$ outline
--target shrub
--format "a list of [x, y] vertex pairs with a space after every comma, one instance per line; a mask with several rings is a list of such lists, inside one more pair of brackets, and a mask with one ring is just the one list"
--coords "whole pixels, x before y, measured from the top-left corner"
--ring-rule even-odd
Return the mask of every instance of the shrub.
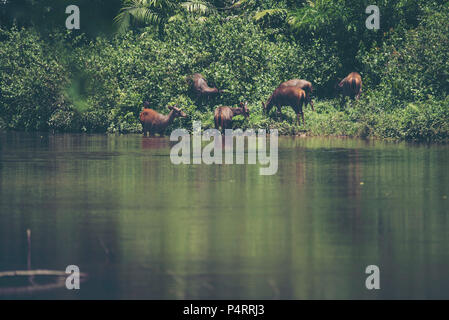
[[9, 129], [30, 130], [48, 130], [48, 120], [56, 110], [66, 105], [65, 99], [62, 93], [67, 80], [68, 75], [63, 65], [59, 62], [54, 53], [39, 37], [36, 33], [30, 30], [13, 28], [8, 31], [0, 30], [0, 71], [0, 114]]
[[[386, 0], [380, 3], [394, 11], [389, 13], [400, 20], [395, 29], [384, 33], [369, 32], [368, 40], [358, 41], [360, 26], [354, 22], [347, 31], [340, 20], [356, 15], [365, 15], [352, 7], [350, 11], [341, 10], [348, 1], [323, 1], [325, 12], [331, 19], [322, 19], [320, 10], [311, 8], [312, 2], [297, 12], [315, 12], [310, 25], [300, 24], [301, 30], [312, 30], [316, 38], [306, 34], [297, 34], [286, 32], [287, 25], [272, 15], [256, 20], [252, 14], [228, 17], [217, 14], [199, 19], [195, 16], [179, 17], [166, 24], [163, 42], [150, 27], [111, 37], [91, 39], [71, 33], [54, 33], [44, 38], [31, 30], [20, 29], [0, 30], [0, 55], [9, 59], [0, 59], [0, 128], [26, 130], [49, 130], [63, 132], [117, 132], [128, 133], [141, 132], [141, 126], [138, 119], [143, 101], [149, 101], [152, 109], [168, 114], [167, 105], [178, 104], [188, 114], [188, 118], [176, 119], [169, 130], [176, 127], [191, 129], [193, 120], [201, 120], [203, 129], [214, 127], [213, 117], [214, 109], [220, 105], [236, 106], [240, 101], [248, 101], [251, 112], [250, 118], [236, 117], [233, 126], [243, 128], [278, 128], [281, 134], [340, 135], [363, 137], [375, 137], [421, 141], [444, 141], [448, 140], [449, 38], [449, 6], [440, 6], [437, 10], [424, 6], [425, 0], [408, 7], [409, 0], [394, 3]], [[293, 78], [303, 78], [313, 82], [315, 90], [316, 112], [305, 110], [306, 127], [296, 125], [296, 116], [291, 108], [283, 108], [283, 116], [281, 120], [263, 114], [261, 105], [281, 82]], [[334, 82], [351, 65], [352, 70], [360, 63], [365, 90], [360, 101], [347, 103], [342, 109], [332, 94]], [[221, 96], [201, 102], [189, 91], [188, 76], [197, 72], [203, 74], [210, 85], [226, 90]], [[261, 4], [255, 1], [247, 5], [259, 12], [273, 7], [275, 1], [267, 0]], [[283, 2], [274, 7], [284, 13], [288, 2]], [[420, 21], [409, 17], [424, 12]], [[340, 21], [336, 30], [332, 23]], [[356, 8], [364, 5], [359, 1]], [[352, 48], [345, 51], [346, 44]]]
[[389, 96], [393, 103], [404, 101], [425, 101], [428, 95], [432, 95], [438, 98], [445, 98], [449, 90], [449, 53], [447, 49], [449, 45], [449, 9], [444, 7], [439, 11], [428, 10], [418, 28], [407, 31], [404, 36], [400, 31], [393, 33], [390, 40], [380, 48], [376, 47], [363, 59], [367, 70], [374, 82], [378, 81], [380, 90]]

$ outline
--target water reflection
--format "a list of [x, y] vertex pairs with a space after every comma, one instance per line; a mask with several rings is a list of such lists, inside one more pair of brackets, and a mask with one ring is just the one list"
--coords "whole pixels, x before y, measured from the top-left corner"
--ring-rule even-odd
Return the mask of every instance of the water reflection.
[[[448, 298], [448, 212], [449, 178], [447, 170], [449, 151], [447, 146], [425, 146], [344, 139], [279, 137], [279, 172], [273, 176], [259, 176], [259, 165], [171, 165], [169, 154], [171, 145], [167, 138], [143, 138], [139, 135], [117, 136], [87, 135], [48, 135], [7, 133], [0, 136], [0, 270], [26, 269], [26, 228], [33, 232], [33, 268], [65, 269], [68, 264], [75, 264], [91, 275], [78, 294], [62, 289], [32, 298], [207, 298], [312, 299], [325, 298]], [[365, 289], [365, 266], [376, 263], [381, 269], [381, 291], [373, 292]]]

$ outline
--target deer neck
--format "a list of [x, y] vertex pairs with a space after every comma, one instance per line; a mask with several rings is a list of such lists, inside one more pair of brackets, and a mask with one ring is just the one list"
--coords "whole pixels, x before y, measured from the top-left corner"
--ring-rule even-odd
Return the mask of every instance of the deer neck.
[[265, 108], [267, 112], [270, 111], [271, 107], [272, 109], [273, 103], [273, 95], [271, 95], [267, 101], [265, 105]]
[[233, 114], [233, 116], [239, 115], [243, 114], [243, 108], [239, 107], [234, 107], [236, 108], [231, 108], [231, 110]]
[[171, 124], [175, 118], [175, 114], [173, 110], [171, 110], [168, 115], [161, 116], [163, 117], [162, 122], [163, 122], [165, 126], [167, 126]]
[[217, 88], [213, 88], [207, 87], [204, 89], [205, 92], [210, 94], [217, 93], [218, 93], [218, 89]]

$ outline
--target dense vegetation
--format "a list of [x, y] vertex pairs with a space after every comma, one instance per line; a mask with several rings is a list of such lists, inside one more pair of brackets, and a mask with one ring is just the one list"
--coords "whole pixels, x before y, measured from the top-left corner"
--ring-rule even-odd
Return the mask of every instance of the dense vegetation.
[[[6, 129], [69, 132], [141, 132], [138, 116], [144, 100], [148, 100], [153, 108], [165, 113], [167, 103], [178, 103], [190, 116], [185, 119], [177, 119], [173, 125], [191, 128], [191, 122], [199, 118], [205, 127], [213, 126], [213, 111], [217, 105], [236, 105], [239, 101], [248, 100], [251, 111], [250, 119], [236, 117], [235, 126], [244, 127], [277, 128], [284, 134], [369, 136], [420, 141], [448, 141], [449, 132], [449, 3], [445, 1], [377, 1], [381, 14], [381, 28], [378, 32], [365, 28], [367, 1], [354, 0], [278, 1], [195, 1], [187, 2], [160, 0], [161, 7], [146, 7], [153, 15], [126, 15], [126, 10], [122, 10], [122, 20], [116, 18], [116, 33], [102, 33], [94, 28], [92, 21], [86, 21], [86, 30], [74, 31], [64, 31], [64, 10], [52, 20], [41, 28], [40, 6], [28, 13], [18, 14], [15, 6], [0, 5], [0, 17], [15, 17], [0, 20], [0, 125]], [[266, 100], [279, 83], [292, 78], [304, 78], [314, 83], [316, 112], [305, 110], [306, 127], [296, 125], [293, 110], [284, 107], [282, 121], [262, 115], [261, 100]], [[364, 91], [361, 100], [341, 106], [333, 93], [335, 82], [351, 71], [360, 71], [364, 81]], [[190, 93], [186, 76], [196, 72], [202, 73], [210, 84], [226, 91], [222, 96], [208, 101], [199, 101]], [[119, 14], [120, 2], [112, 1], [108, 12], [99, 14], [100, 20], [110, 19], [110, 25], [114, 27], [112, 13]], [[90, 1], [90, 17], [94, 8], [101, 8], [102, 0]], [[135, 5], [154, 1], [132, 0]], [[79, 1], [82, 18], [84, 1]], [[56, 1], [45, 0], [47, 7]]]

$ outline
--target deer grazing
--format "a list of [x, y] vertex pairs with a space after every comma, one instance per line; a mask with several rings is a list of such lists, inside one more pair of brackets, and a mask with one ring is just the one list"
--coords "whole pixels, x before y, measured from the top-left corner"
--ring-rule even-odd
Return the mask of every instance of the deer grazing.
[[143, 129], [143, 135], [146, 136], [147, 131], [150, 135], [154, 135], [156, 133], [163, 134], [168, 126], [172, 123], [175, 118], [180, 117], [188, 117], [177, 105], [173, 106], [166, 106], [170, 111], [168, 115], [163, 115], [148, 107], [149, 103], [145, 102], [144, 108], [140, 114], [140, 121], [142, 125]]
[[281, 106], [291, 106], [297, 115], [297, 121], [300, 125], [300, 114], [302, 118], [303, 124], [305, 126], [304, 116], [302, 108], [303, 105], [306, 100], [306, 94], [304, 90], [298, 87], [294, 86], [279, 86], [273, 93], [269, 98], [266, 103], [262, 102], [262, 106], [264, 110], [265, 114], [268, 114], [272, 107], [276, 106], [278, 111], [278, 115], [281, 114]]
[[356, 72], [352, 72], [346, 77], [338, 83], [335, 85], [336, 93], [338, 94], [342, 94], [342, 105], [344, 101], [344, 97], [348, 96], [352, 99], [358, 100], [359, 99], [362, 92], [362, 79], [360, 74]]
[[197, 73], [196, 73], [189, 77], [191, 89], [199, 98], [208, 98], [222, 93], [223, 91], [216, 88], [213, 88], [209, 87], [205, 79], [201, 74]]
[[247, 102], [241, 102], [239, 107], [234, 108], [225, 106], [221, 106], [216, 109], [214, 115], [215, 127], [218, 131], [220, 125], [223, 133], [225, 129], [232, 129], [232, 118], [237, 115], [243, 115], [246, 119], [249, 115], [249, 110], [247, 106]]
[[305, 91], [306, 95], [305, 108], [310, 103], [312, 110], [315, 111], [314, 108], [313, 102], [311, 98], [311, 94], [313, 93], [313, 88], [312, 83], [306, 80], [300, 79], [291, 79], [280, 84], [278, 88], [283, 87], [290, 87], [288, 86], [298, 87], [303, 90]]

